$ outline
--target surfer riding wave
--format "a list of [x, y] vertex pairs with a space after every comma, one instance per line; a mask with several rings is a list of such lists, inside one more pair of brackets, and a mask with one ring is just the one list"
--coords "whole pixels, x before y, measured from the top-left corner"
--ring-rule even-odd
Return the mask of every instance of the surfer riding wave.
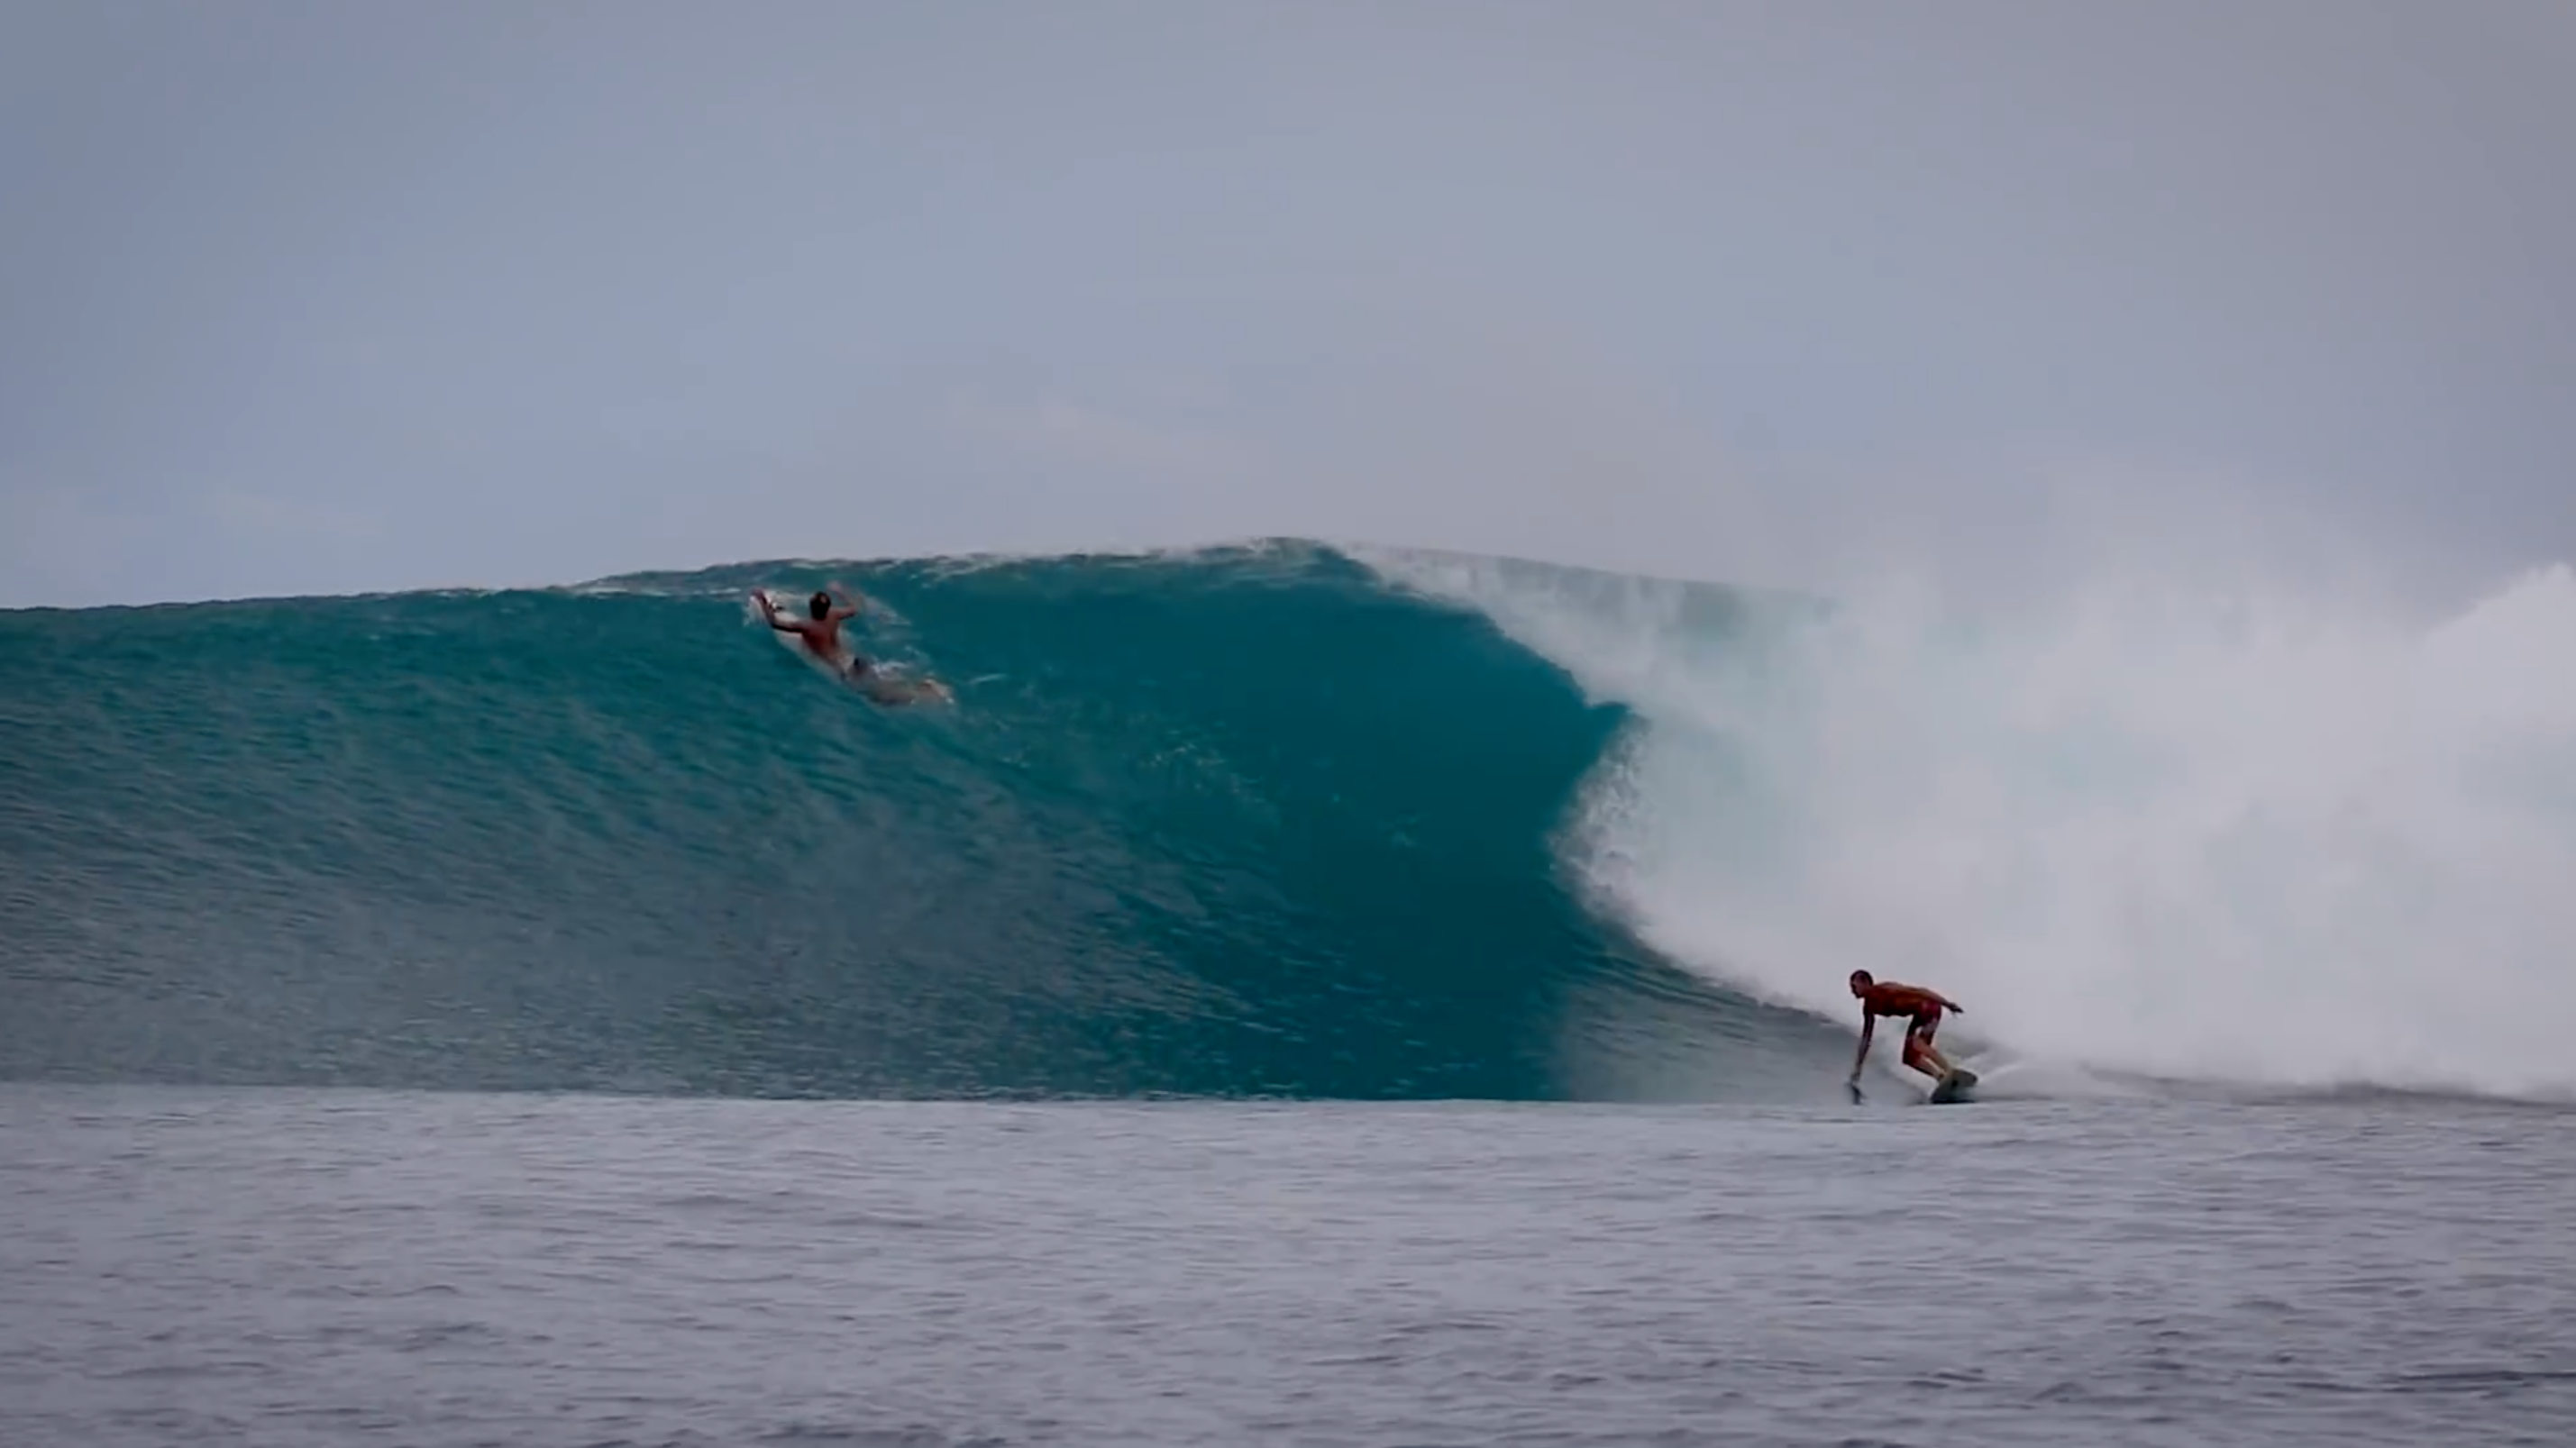
[[1862, 1004], [1862, 1033], [1850, 1079], [1856, 1086], [1865, 1065], [1878, 1016], [1902, 1017], [1908, 1020], [1902, 1053], [1903, 1064], [1932, 1077], [1937, 1082], [1946, 1082], [1958, 1070], [1933, 1043], [1944, 1012], [1965, 1013], [1960, 1004], [1929, 988], [1890, 982], [1876, 982], [1868, 970], [1854, 970], [1848, 979], [1851, 992]]

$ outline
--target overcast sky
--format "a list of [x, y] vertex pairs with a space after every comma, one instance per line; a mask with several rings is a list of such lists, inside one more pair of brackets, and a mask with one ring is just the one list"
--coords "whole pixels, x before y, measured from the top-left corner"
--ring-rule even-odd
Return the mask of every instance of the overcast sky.
[[2043, 507], [2153, 511], [2180, 497], [2303, 508], [2373, 545], [2479, 570], [2576, 554], [2576, 4], [2525, 3], [1757, 3], [887, 4], [7, 2], [0, 17], [0, 605], [565, 581], [750, 558], [1139, 545], [1280, 532], [1502, 552], [1669, 573], [1798, 582], [1846, 541], [2017, 557]]

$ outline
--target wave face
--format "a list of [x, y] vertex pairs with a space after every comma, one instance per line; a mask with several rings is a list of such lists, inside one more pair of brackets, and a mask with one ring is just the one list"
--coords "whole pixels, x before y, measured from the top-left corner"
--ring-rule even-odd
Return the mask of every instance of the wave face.
[[2557, 1097], [2576, 1093], [2563, 1024], [2576, 1013], [2576, 573], [2538, 570], [2430, 627], [2269, 590], [2101, 575], [2042, 609], [1973, 617], [1921, 592], [1747, 613], [1729, 592], [1480, 560], [1392, 558], [1392, 575], [1479, 609], [1637, 720], [1589, 782], [1578, 857], [1596, 892], [1661, 952], [1756, 998], [1841, 1015], [1850, 968], [1935, 984], [1971, 1007], [1956, 1029], [2047, 1071], [2052, 1091], [2180, 1079], [2298, 1089], [2363, 1086]]
[[[1182, 556], [731, 568], [550, 591], [410, 595], [0, 615], [1, 1074], [8, 1077], [817, 1094], [1149, 1093], [1519, 1097], [1760, 1093], [1763, 1080], [1831, 1084], [1827, 1029], [1700, 985], [1589, 905], [1566, 829], [1630, 720], [1478, 613], [1404, 590], [1347, 554], [1293, 543]], [[754, 585], [796, 595], [837, 576], [890, 607], [857, 640], [958, 683], [958, 709], [878, 710], [774, 646], [743, 604]]]
[[[2091, 583], [2048, 609], [1966, 619], [1914, 599], [1792, 600], [1503, 560], [1278, 544], [1184, 555], [736, 567], [562, 589], [0, 615], [0, 1077], [858, 1095], [1173, 1094], [1501, 1098], [1829, 1098], [1846, 1059], [1849, 969], [1933, 983], [1970, 1004], [1957, 1038], [2004, 1052], [1994, 1093], [2152, 1089], [2155, 1081], [2576, 1095], [2560, 1030], [2576, 991], [2576, 574], [2541, 571], [2429, 629], [2218, 590]], [[837, 575], [889, 606], [859, 629], [861, 645], [955, 681], [960, 707], [882, 711], [798, 661], [744, 606], [755, 585], [797, 595]]]

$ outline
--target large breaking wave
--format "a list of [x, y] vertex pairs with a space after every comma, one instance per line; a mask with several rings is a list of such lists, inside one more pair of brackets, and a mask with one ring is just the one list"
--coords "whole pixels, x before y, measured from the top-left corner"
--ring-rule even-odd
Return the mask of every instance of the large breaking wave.
[[[2435, 630], [2270, 616], [2238, 599], [2122, 593], [2003, 623], [1849, 599], [1830, 605], [1532, 564], [1286, 543], [1167, 556], [746, 565], [569, 588], [0, 615], [0, 1076], [789, 1093], [1814, 1098], [1831, 1094], [1850, 1043], [1840, 980], [1853, 965], [1933, 983], [1970, 1004], [1969, 1033], [2066, 1081], [2158, 1078], [2556, 1093], [2575, 1085], [2555, 1024], [2576, 1002], [2576, 677], [2548, 664], [2576, 641], [2576, 580], [2544, 572]], [[801, 590], [838, 576], [883, 602], [866, 643], [959, 684], [958, 709], [881, 711], [796, 663], [745, 615], [746, 588]]]

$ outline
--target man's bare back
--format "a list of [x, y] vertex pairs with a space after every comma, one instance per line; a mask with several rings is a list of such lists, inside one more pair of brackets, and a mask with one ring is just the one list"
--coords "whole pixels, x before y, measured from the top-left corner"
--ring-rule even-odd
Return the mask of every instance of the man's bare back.
[[780, 615], [765, 591], [753, 594], [768, 625], [776, 631], [796, 634], [809, 652], [838, 672], [856, 680], [872, 668], [868, 659], [852, 654], [841, 637], [841, 624], [858, 614], [859, 608], [836, 586], [813, 594], [808, 601], [808, 618], [801, 619]]

